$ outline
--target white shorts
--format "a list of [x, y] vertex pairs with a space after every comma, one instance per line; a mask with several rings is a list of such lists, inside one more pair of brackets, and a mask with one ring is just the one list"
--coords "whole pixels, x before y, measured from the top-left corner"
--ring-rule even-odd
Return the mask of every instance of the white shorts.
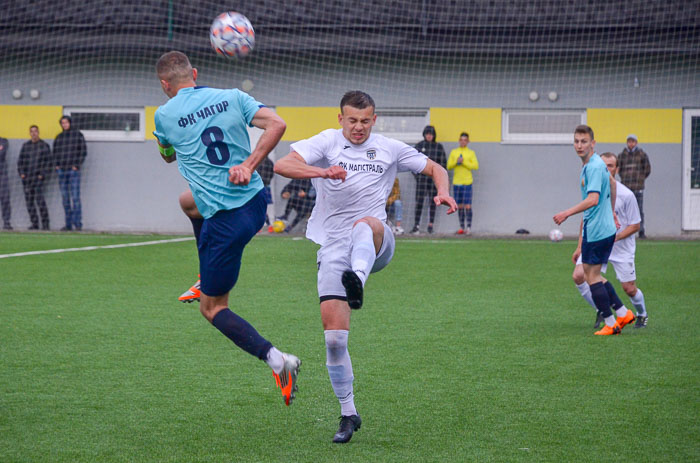
[[[624, 283], [636, 280], [635, 264], [633, 260], [628, 261], [614, 260], [609, 259], [608, 263], [612, 264], [616, 274], [616, 278], [621, 282]], [[607, 264], [602, 264], [601, 273], [607, 273]], [[582, 263], [581, 256], [579, 256], [577, 260], [576, 265], [581, 265]]]
[[[341, 281], [342, 273], [347, 270], [351, 269], [351, 245], [350, 236], [334, 240], [321, 247], [317, 253], [318, 274], [317, 278], [318, 292], [320, 298], [333, 298], [330, 296], [338, 296], [338, 298], [345, 299], [346, 293]], [[378, 272], [388, 265], [393, 257], [395, 246], [394, 235], [387, 223], [383, 223], [384, 229], [384, 235], [382, 244], [370, 273]]]

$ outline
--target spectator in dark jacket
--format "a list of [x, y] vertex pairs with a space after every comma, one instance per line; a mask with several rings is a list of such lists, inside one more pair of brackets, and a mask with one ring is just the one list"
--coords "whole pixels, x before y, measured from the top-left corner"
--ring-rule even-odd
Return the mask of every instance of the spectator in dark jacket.
[[[435, 215], [436, 205], [431, 199], [437, 195], [437, 191], [430, 177], [423, 175], [416, 175], [416, 188], [415, 195], [416, 201], [414, 226], [411, 233], [415, 234], [419, 233], [419, 226], [422, 214], [424, 200], [427, 196], [430, 204], [429, 209], [429, 221], [427, 229], [428, 233], [432, 233]], [[447, 158], [443, 145], [436, 142], [436, 132], [433, 126], [428, 125], [424, 128], [423, 133], [424, 140], [415, 145], [416, 149], [427, 156], [431, 160], [445, 169]]]
[[310, 179], [293, 179], [284, 187], [281, 193], [281, 197], [288, 200], [284, 215], [278, 218], [281, 220], [286, 221], [293, 210], [297, 212], [291, 224], [285, 228], [285, 232], [289, 232], [302, 220], [308, 216], [311, 212], [315, 203], [315, 197], [316, 193], [312, 186]]
[[644, 225], [643, 198], [646, 178], [650, 175], [651, 168], [648, 156], [638, 145], [637, 135], [631, 134], [627, 138], [626, 146], [618, 157], [618, 171], [621, 183], [631, 190], [634, 194], [637, 201], [641, 219], [639, 234], [639, 238], [643, 239], [646, 238]]
[[34, 124], [30, 128], [30, 140], [24, 143], [21, 148], [17, 164], [18, 172], [22, 181], [27, 208], [31, 223], [30, 230], [39, 230], [39, 221], [36, 208], [38, 207], [41, 220], [41, 227], [45, 230], [49, 230], [49, 217], [43, 191], [45, 181], [50, 172], [53, 161], [50, 146], [39, 138], [39, 128]]
[[0, 137], [0, 207], [2, 211], [3, 229], [8, 230], [12, 230], [11, 223], [11, 212], [10, 195], [8, 174], [7, 165], [7, 155], [9, 144], [7, 138]]
[[85, 140], [81, 132], [72, 127], [72, 119], [68, 116], [63, 116], [59, 121], [63, 131], [56, 136], [53, 146], [57, 172], [59, 177], [59, 187], [62, 194], [66, 225], [60, 230], [65, 231], [75, 229], [82, 230], [82, 216], [80, 196], [80, 184], [81, 178], [80, 169], [87, 155]]

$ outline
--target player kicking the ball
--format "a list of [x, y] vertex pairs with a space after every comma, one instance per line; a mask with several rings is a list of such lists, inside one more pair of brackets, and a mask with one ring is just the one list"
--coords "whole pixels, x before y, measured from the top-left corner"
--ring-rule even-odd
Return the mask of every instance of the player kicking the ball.
[[[181, 194], [181, 205], [192, 221], [199, 252], [201, 291], [200, 312], [210, 323], [242, 349], [267, 363], [273, 369], [273, 375], [287, 406], [294, 398], [300, 360], [293, 355], [281, 352], [265, 339], [245, 320], [229, 309], [228, 296], [238, 278], [244, 247], [263, 225], [267, 206], [262, 192], [263, 183], [255, 168], [279, 141], [286, 128], [284, 121], [271, 110], [239, 90], [214, 89], [196, 86], [197, 71], [182, 52], [173, 51], [162, 55], [155, 67], [163, 90], [170, 100], [155, 112], [155, 133], [161, 155], [166, 162], [177, 161], [179, 170], [190, 186], [190, 191]], [[254, 150], [250, 151], [247, 124], [264, 130]], [[189, 192], [192, 199], [189, 212], [183, 204], [183, 199]]]
[[318, 276], [317, 283], [327, 356], [326, 363], [333, 389], [341, 405], [340, 427], [332, 440], [336, 443], [346, 443], [360, 427], [361, 420], [354, 403], [353, 386], [353, 371], [348, 349], [350, 310], [362, 308], [364, 287], [369, 275], [382, 269], [391, 261], [394, 251], [394, 236], [386, 221], [386, 202], [397, 172], [408, 171], [430, 175], [437, 188], [437, 194], [433, 199], [436, 205], [446, 204], [450, 215], [458, 207], [448, 192], [449, 182], [446, 170], [413, 148], [401, 142], [371, 133], [376, 120], [374, 100], [362, 91], [349, 91], [341, 99], [338, 119], [342, 129], [328, 129], [313, 137], [292, 144], [290, 153], [275, 164], [275, 172], [286, 177], [296, 179], [310, 178], [317, 193], [316, 202], [307, 226], [306, 236], [321, 246], [317, 254]]
[[[641, 218], [636, 199], [633, 192], [619, 182], [616, 182], [616, 190], [615, 212], [620, 224], [620, 229], [616, 236], [609, 260], [613, 266], [618, 280], [637, 311], [634, 328], [645, 328], [647, 323], [647, 315], [644, 296], [641, 290], [636, 286], [635, 257], [636, 246], [635, 235], [640, 229]], [[579, 254], [573, 274], [573, 279], [583, 298], [595, 309], [595, 304], [592, 298], [589, 286], [585, 279], [582, 262]], [[618, 167], [617, 158], [615, 154], [609, 152], [600, 155], [613, 179], [617, 173]], [[603, 317], [597, 312], [595, 328], [599, 328]], [[601, 269], [603, 273], [607, 272], [605, 263]], [[616, 308], [616, 302], [612, 308]]]
[[[611, 283], [601, 277], [601, 267], [608, 261], [616, 236], [616, 221], [613, 213], [616, 199], [615, 182], [601, 158], [595, 151], [595, 142], [593, 130], [585, 125], [578, 125], [574, 133], [574, 149], [584, 165], [579, 178], [582, 201], [570, 208], [557, 214], [552, 218], [558, 226], [571, 216], [584, 211], [580, 229], [579, 244], [573, 255], [574, 262], [581, 255], [585, 279], [590, 287], [591, 295], [597, 309], [604, 318], [605, 326], [594, 335], [618, 335], [624, 327], [635, 320], [634, 314], [622, 305]], [[616, 310], [617, 319], [611, 311], [611, 304]]]

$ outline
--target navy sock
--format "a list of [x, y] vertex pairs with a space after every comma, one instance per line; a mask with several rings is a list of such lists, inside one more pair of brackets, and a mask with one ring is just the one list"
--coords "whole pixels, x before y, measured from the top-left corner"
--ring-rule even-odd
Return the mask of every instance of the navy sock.
[[467, 227], [471, 228], [472, 222], [472, 209], [470, 208], [466, 210]]
[[610, 299], [607, 290], [602, 282], [598, 282], [590, 286], [591, 295], [594, 302], [599, 313], [605, 318], [612, 316], [612, 313], [610, 305]]
[[615, 290], [612, 284], [607, 280], [604, 285], [604, 286], [608, 294], [611, 305], [614, 310], [616, 310], [623, 306], [623, 304], [617, 295]]
[[204, 220], [203, 218], [190, 218], [193, 228], [193, 230], [197, 245], [199, 244], [199, 240]]
[[254, 356], [262, 360], [266, 360], [268, 351], [273, 347], [271, 343], [264, 338], [245, 320], [227, 308], [219, 311], [212, 321], [212, 324], [239, 347]]
[[461, 208], [459, 208], [458, 211], [460, 226], [460, 228], [464, 229], [465, 227], [465, 220], [466, 218], [465, 209]]

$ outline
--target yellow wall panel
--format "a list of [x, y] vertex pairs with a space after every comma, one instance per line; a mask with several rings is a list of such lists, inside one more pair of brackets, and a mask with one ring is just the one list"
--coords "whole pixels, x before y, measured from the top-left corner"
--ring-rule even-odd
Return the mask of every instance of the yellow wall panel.
[[57, 106], [14, 105], [0, 105], [0, 112], [3, 122], [0, 128], [0, 136], [10, 139], [29, 139], [29, 127], [36, 124], [39, 128], [40, 138], [47, 140], [53, 139], [56, 135], [62, 131], [59, 120], [63, 114], [63, 106]]
[[[633, 133], [639, 137], [640, 144], [653, 143], [682, 143], [682, 109], [634, 109], [590, 108], [586, 111], [588, 124], [594, 129], [597, 141], [605, 143], [624, 143], [628, 134]], [[484, 142], [499, 143], [501, 139], [501, 108], [430, 108], [431, 124], [436, 126], [439, 142], [457, 142], [461, 131], [468, 131], [472, 142]], [[29, 126], [35, 124], [39, 126], [41, 138], [48, 140], [53, 139], [61, 130], [58, 120], [64, 112], [61, 106], [15, 105], [0, 105], [3, 123], [0, 129], [0, 136], [11, 139], [28, 139]], [[337, 121], [338, 107], [277, 107], [276, 111], [288, 123], [283, 141], [296, 141], [310, 137], [328, 128], [340, 128]], [[146, 106], [145, 111], [146, 122], [145, 135], [147, 140], [153, 140], [155, 106]]]
[[278, 107], [274, 108], [278, 115], [284, 119], [287, 125], [287, 129], [282, 139], [285, 141], [296, 141], [308, 138], [326, 129], [333, 128], [340, 128], [338, 121], [339, 108], [335, 107]]
[[430, 108], [430, 122], [436, 129], [438, 142], [458, 142], [460, 133], [467, 132], [470, 136], [470, 142], [492, 142], [496, 143], [501, 141], [501, 108]]
[[682, 143], [682, 120], [683, 116], [682, 109], [628, 109], [588, 108], [587, 113], [587, 124], [594, 130], [596, 142], [625, 144], [627, 135], [632, 134], [638, 135], [640, 145], [651, 143], [671, 143], [678, 144]]
[[156, 109], [157, 111], [158, 106], [145, 106], [145, 140], [155, 140], [155, 136], [152, 134], [155, 129], [154, 116]]

